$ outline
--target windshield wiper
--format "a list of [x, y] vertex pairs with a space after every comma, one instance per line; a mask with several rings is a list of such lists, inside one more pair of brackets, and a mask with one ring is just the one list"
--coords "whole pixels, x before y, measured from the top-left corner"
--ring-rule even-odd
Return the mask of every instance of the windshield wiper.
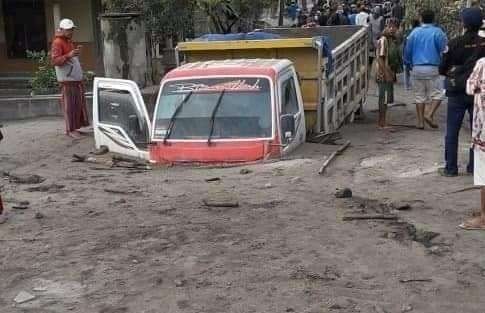
[[211, 117], [211, 121], [209, 137], [208, 136], [207, 144], [210, 145], [214, 130], [215, 121], [215, 117], [222, 102], [223, 97], [226, 91], [227, 90], [223, 89], [213, 110]]
[[192, 95], [194, 91], [190, 91], [188, 94], [181, 102], [177, 107], [172, 116], [170, 120], [169, 125], [167, 129], [167, 131], [164, 137], [163, 144], [165, 145], [170, 137], [175, 123], [176, 118], [180, 112], [184, 104], [186, 104]]

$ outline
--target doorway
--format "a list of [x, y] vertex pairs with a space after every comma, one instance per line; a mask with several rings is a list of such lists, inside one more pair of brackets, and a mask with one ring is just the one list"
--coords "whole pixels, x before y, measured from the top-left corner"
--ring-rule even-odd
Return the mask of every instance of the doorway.
[[12, 59], [17, 58], [27, 58], [26, 50], [35, 51], [47, 50], [47, 43], [44, 0], [3, 0], [3, 7], [7, 48], [7, 56]]

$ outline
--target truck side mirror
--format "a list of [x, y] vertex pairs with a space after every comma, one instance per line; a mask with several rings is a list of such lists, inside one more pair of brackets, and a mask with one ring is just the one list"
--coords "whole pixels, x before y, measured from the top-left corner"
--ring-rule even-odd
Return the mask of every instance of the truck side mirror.
[[281, 116], [281, 127], [283, 139], [285, 142], [289, 142], [294, 138], [295, 134], [295, 118], [293, 114], [285, 114]]

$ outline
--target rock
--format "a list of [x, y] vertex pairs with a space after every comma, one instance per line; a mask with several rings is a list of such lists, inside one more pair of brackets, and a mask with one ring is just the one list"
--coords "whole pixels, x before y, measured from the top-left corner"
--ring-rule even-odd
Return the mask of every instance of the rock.
[[42, 177], [38, 175], [20, 175], [8, 174], [4, 174], [9, 177], [9, 182], [11, 183], [24, 184], [39, 184], [45, 181], [45, 178]]
[[244, 168], [240, 170], [240, 174], [242, 175], [246, 175], [252, 173], [252, 171], [246, 168]]
[[273, 188], [273, 185], [270, 183], [268, 183], [264, 185], [264, 188], [268, 189]]
[[411, 204], [410, 204], [406, 202], [393, 202], [395, 203], [391, 203], [391, 207], [396, 210], [403, 211], [411, 210], [412, 208]]
[[32, 300], [36, 298], [35, 296], [27, 292], [23, 291], [21, 291], [14, 299], [15, 302], [19, 304], [20, 304], [31, 301]]
[[374, 306], [374, 309], [376, 313], [387, 313], [387, 311], [385, 309], [378, 305]]
[[434, 245], [436, 246], [431, 246], [431, 247], [427, 249], [427, 253], [432, 255], [441, 256], [446, 253], [450, 251], [450, 248], [445, 246], [439, 245]]
[[48, 203], [56, 202], [55, 201], [51, 196], [47, 196], [43, 198], [42, 197], [42, 201]]
[[400, 311], [404, 313], [409, 312], [413, 310], [413, 307], [410, 305], [405, 305], [401, 308], [403, 309]]
[[290, 181], [292, 184], [296, 184], [304, 182], [302, 181], [304, 180], [300, 177], [294, 177], [293, 178], [292, 177]]
[[35, 214], [35, 219], [43, 219], [45, 217], [42, 213], [38, 212]]
[[295, 312], [295, 310], [293, 308], [289, 307], [290, 308], [286, 308], [286, 312]]
[[205, 179], [206, 182], [216, 182], [221, 181], [221, 178], [217, 177], [215, 177], [211, 178]]
[[186, 282], [186, 280], [182, 280], [176, 279], [178, 280], [174, 280], [175, 286], [177, 287], [181, 287], [185, 286]]
[[352, 305], [352, 304], [348, 299], [344, 298], [339, 298], [334, 301], [334, 302], [329, 308], [329, 309], [334, 310], [338, 310], [345, 309]]
[[205, 206], [211, 207], [228, 208], [239, 207], [239, 203], [237, 200], [230, 197], [226, 197], [221, 195], [222, 196], [217, 196], [209, 198], [203, 199], [203, 202]]
[[18, 204], [17, 205], [13, 205], [12, 208], [18, 210], [25, 210], [29, 208], [29, 206], [28, 205]]
[[362, 274], [361, 277], [364, 280], [370, 280], [375, 278], [375, 276], [371, 274], [367, 273], [366, 274]]
[[49, 184], [51, 185], [43, 185], [35, 187], [27, 188], [26, 191], [31, 192], [51, 192], [53, 193], [58, 192], [66, 187], [63, 185], [53, 184]]
[[347, 188], [343, 188], [345, 189], [340, 189], [335, 193], [335, 197], [338, 198], [352, 198], [353, 194], [351, 189]]

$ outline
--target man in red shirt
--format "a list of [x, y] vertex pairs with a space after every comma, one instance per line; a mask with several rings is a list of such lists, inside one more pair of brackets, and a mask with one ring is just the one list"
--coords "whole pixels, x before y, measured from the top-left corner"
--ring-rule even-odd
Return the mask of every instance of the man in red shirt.
[[81, 46], [75, 47], [72, 41], [73, 33], [76, 27], [71, 19], [63, 19], [60, 24], [51, 48], [51, 56], [52, 62], [55, 67], [57, 79], [60, 84], [62, 93], [61, 103], [63, 109], [66, 126], [66, 135], [78, 140], [81, 136], [79, 129], [83, 127], [89, 126], [83, 81], [83, 72], [80, 63], [79, 58]]

